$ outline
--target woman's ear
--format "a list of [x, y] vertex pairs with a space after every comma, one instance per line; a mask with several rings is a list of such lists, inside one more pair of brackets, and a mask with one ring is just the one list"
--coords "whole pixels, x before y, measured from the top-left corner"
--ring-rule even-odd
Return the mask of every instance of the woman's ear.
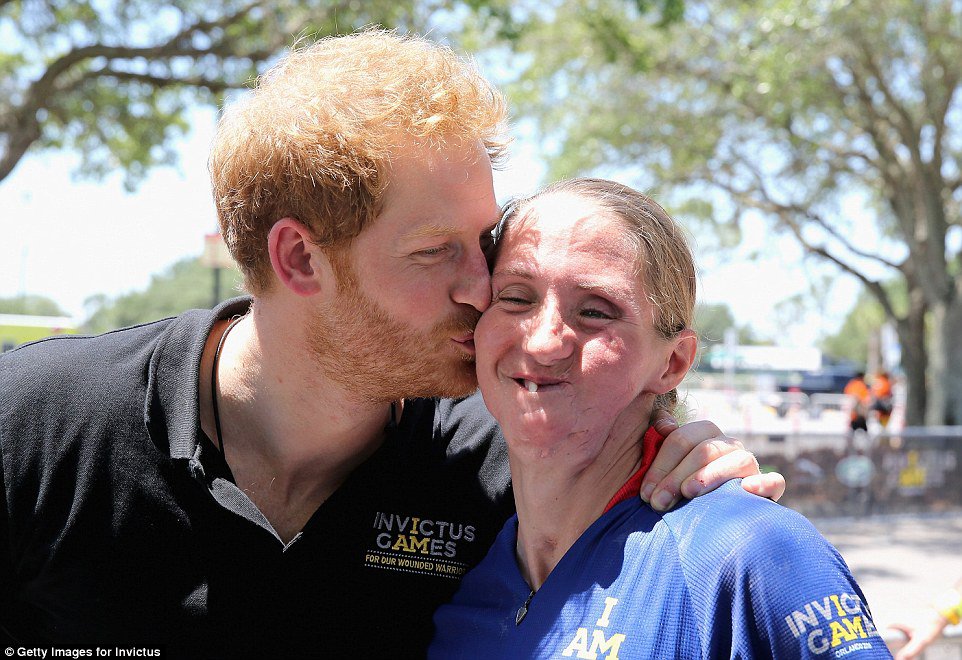
[[678, 386], [690, 370], [694, 362], [697, 351], [697, 334], [693, 331], [687, 328], [668, 341], [672, 345], [672, 349], [665, 364], [665, 367], [659, 378], [657, 393], [662, 394], [668, 392]]
[[312, 241], [309, 229], [301, 222], [288, 216], [274, 223], [268, 236], [268, 247], [272, 267], [277, 278], [288, 290], [300, 296], [310, 296], [324, 291], [334, 274], [326, 253]]

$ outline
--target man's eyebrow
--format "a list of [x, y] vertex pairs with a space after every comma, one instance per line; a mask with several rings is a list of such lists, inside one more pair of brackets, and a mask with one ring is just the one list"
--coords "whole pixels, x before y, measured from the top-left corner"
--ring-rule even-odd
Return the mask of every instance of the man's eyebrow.
[[415, 239], [420, 238], [454, 234], [459, 233], [460, 230], [452, 225], [444, 225], [435, 223], [421, 225], [402, 235], [402, 239]]
[[[414, 239], [456, 234], [464, 231], [464, 228], [460, 228], [453, 225], [447, 225], [436, 223], [432, 223], [419, 226], [409, 231], [402, 234], [402, 239]], [[491, 234], [497, 226], [498, 222], [497, 219], [488, 226], [481, 230], [480, 235]]]

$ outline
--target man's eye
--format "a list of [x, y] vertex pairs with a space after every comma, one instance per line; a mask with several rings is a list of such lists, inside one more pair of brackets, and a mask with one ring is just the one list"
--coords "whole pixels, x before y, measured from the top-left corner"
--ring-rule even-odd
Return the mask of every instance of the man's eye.
[[442, 254], [447, 250], [447, 246], [438, 246], [436, 247], [429, 248], [422, 250], [420, 250], [414, 253], [415, 255], [428, 257], [435, 256]]

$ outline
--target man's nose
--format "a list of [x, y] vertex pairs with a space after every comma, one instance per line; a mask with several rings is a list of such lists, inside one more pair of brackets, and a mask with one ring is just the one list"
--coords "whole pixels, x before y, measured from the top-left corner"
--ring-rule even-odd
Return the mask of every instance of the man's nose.
[[572, 353], [574, 345], [574, 331], [565, 321], [557, 306], [546, 301], [530, 320], [524, 341], [524, 350], [531, 355], [541, 364], [550, 364], [569, 357]]
[[485, 256], [479, 246], [464, 257], [460, 267], [457, 281], [451, 293], [452, 300], [457, 303], [471, 305], [481, 313], [490, 305], [491, 295], [490, 274]]

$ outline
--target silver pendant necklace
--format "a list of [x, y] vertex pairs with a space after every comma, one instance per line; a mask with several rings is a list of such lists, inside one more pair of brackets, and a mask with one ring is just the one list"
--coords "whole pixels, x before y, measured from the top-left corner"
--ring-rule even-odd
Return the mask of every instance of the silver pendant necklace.
[[532, 589], [529, 594], [527, 598], [523, 604], [518, 610], [516, 614], [516, 626], [520, 625], [520, 624], [524, 619], [528, 611], [529, 606], [536, 592], [537, 591]]

